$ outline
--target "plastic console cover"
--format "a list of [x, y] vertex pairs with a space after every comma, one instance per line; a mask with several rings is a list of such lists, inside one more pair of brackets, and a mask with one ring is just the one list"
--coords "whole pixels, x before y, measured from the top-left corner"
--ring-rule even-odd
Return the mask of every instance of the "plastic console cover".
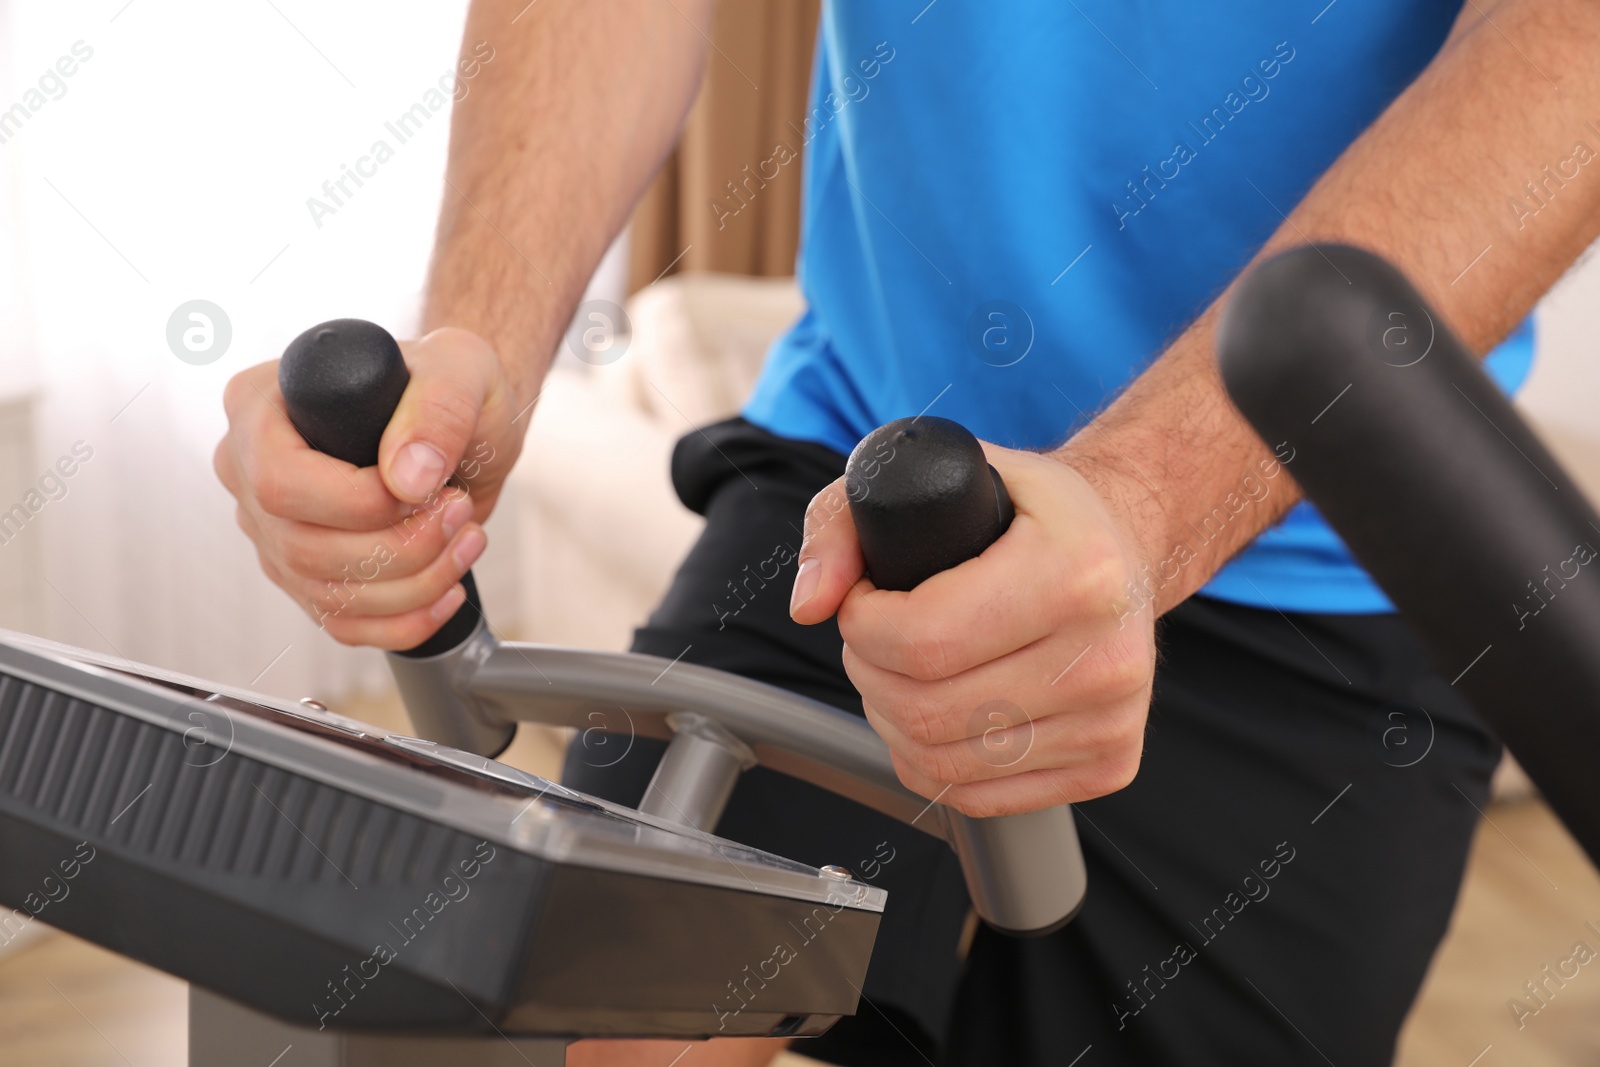
[[882, 890], [610, 805], [488, 760], [269, 698], [0, 630], [0, 939], [32, 920], [45, 922], [300, 1026], [443, 1033], [671, 1036], [811, 1034], [855, 1009], [885, 898]]

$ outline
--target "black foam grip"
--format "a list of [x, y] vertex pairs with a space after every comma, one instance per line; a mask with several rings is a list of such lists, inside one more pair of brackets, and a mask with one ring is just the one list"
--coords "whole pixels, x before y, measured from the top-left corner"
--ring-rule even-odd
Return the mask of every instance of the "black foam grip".
[[1590, 857], [1600, 862], [1600, 778], [1592, 767], [1600, 738], [1600, 516], [1475, 360], [1404, 276], [1376, 255], [1346, 245], [1302, 247], [1264, 262], [1239, 284], [1219, 326], [1220, 373], [1235, 403], [1419, 634], [1443, 680], [1455, 686], [1505, 741]]
[[[411, 378], [396, 340], [381, 326], [359, 319], [336, 319], [315, 326], [295, 338], [284, 351], [279, 367], [279, 384], [290, 420], [312, 448], [360, 467], [376, 466], [381, 438]], [[462, 579], [467, 598], [452, 618], [423, 644], [400, 654], [420, 658], [451, 651], [471, 636], [482, 613], [475, 582], [470, 571]]]
[[938, 417], [922, 416], [889, 422], [864, 438], [851, 453], [846, 466], [846, 492], [870, 578], [879, 588], [908, 591], [935, 574], [975, 557], [1001, 536], [1014, 518], [1014, 508], [1002, 479], [988, 462], [976, 438], [958, 423]]
[[290, 419], [312, 448], [362, 468], [377, 465], [380, 440], [410, 379], [409, 373], [396, 340], [382, 327], [360, 319], [337, 319], [314, 326], [294, 339], [284, 351], [279, 368], [279, 382]]

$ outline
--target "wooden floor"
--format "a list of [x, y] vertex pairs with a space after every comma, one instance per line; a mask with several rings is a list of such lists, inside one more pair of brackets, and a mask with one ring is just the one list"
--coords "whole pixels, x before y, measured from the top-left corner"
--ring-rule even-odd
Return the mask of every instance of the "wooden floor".
[[[1600, 879], [1548, 810], [1536, 800], [1494, 805], [1478, 832], [1467, 882], [1448, 938], [1436, 959], [1420, 1001], [1402, 1037], [1398, 1067], [1553, 1067], [1600, 1061], [1600, 956], [1559, 987], [1547, 980], [1548, 1003], [1519, 1021], [1507, 1004], [1514, 997], [1535, 1008], [1522, 986], [1571, 956], [1578, 941], [1600, 952], [1600, 935], [1584, 925], [1592, 920], [1600, 930]], [[65, 935], [52, 933], [0, 958], [0, 1067], [181, 1067], [185, 1059], [186, 990], [181, 982]], [[511, 761], [539, 773], [550, 773], [556, 757], [556, 739], [525, 728], [520, 734]], [[388, 710], [381, 707], [349, 709], [369, 722], [389, 719]], [[799, 1067], [812, 1061], [790, 1055], [785, 1067]], [[694, 1067], [692, 1051], [679, 1067]]]
[[[1570, 962], [1565, 969], [1578, 974], [1561, 985], [1542, 977], [1543, 967], [1557, 970], [1579, 942], [1600, 954], [1600, 877], [1546, 807], [1536, 800], [1492, 806], [1478, 832], [1467, 880], [1446, 940], [1435, 959], [1418, 1004], [1404, 1032], [1397, 1062], [1402, 1067], [1552, 1067], [1600, 1063], [1600, 955], [1585, 967]], [[1550, 992], [1543, 1007], [1524, 990], [1524, 983], [1544, 981]], [[1514, 999], [1525, 1003], [1531, 1011], [1519, 1018], [1508, 1005]]]

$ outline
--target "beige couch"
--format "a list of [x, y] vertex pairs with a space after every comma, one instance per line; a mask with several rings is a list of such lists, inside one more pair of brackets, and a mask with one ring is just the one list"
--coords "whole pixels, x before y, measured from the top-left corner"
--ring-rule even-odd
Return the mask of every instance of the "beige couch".
[[770, 342], [803, 310], [793, 279], [765, 280], [713, 274], [683, 274], [641, 290], [627, 305], [633, 331], [625, 355], [609, 365], [591, 366], [563, 357], [549, 376], [532, 421], [524, 455], [512, 477], [517, 558], [517, 630], [530, 640], [612, 649], [626, 648], [632, 631], [654, 605], [703, 522], [678, 502], [668, 480], [668, 465], [674, 441], [692, 429], [735, 414], [751, 390]]

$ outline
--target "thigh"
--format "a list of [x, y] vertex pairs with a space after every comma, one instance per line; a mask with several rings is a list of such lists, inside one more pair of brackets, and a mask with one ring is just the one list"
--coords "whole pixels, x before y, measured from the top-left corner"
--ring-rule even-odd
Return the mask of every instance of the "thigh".
[[1419, 647], [1395, 617], [1286, 616], [1196, 598], [1167, 617], [1160, 639], [1162, 653], [1142, 768], [1130, 788], [1076, 808], [1091, 880], [1085, 907], [1073, 925], [1047, 938], [1024, 942], [981, 932], [973, 948], [945, 1061], [952, 1064], [1064, 1064], [1092, 1045], [1094, 1065], [1208, 1062], [1388, 1065], [1399, 1029], [1449, 918], [1499, 745], [1427, 665]]
[[[782, 440], [737, 419], [686, 437], [675, 451], [672, 474], [681, 498], [707, 518], [706, 529], [680, 568], [661, 605], [635, 634], [635, 651], [711, 666], [773, 684], [861, 715], [860, 699], [841, 668], [842, 642], [834, 622], [804, 628], [789, 620], [788, 607], [805, 508], [814, 494], [843, 472], [844, 457], [820, 446]], [[759, 768], [744, 774], [716, 831], [725, 837], [813, 865], [838, 864], [889, 893], [859, 1013], [822, 1038], [804, 1042], [804, 1054], [845, 1064], [925, 1064], [960, 977], [959, 945], [968, 907], [959, 867], [947, 845], [923, 832], [797, 780]], [[570, 746], [562, 780], [578, 789], [629, 805], [638, 804], [664, 746], [660, 742], [594, 735]]]

